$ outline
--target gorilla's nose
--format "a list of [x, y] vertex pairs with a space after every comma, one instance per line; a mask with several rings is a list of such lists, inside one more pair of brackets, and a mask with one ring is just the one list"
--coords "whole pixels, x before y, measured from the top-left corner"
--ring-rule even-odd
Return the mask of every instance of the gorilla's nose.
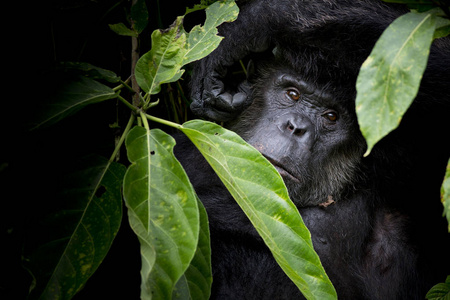
[[298, 137], [302, 137], [308, 133], [312, 133], [311, 132], [313, 129], [312, 123], [310, 122], [308, 118], [299, 116], [297, 115], [290, 114], [290, 115], [285, 116], [283, 121], [282, 121], [280, 130], [290, 134]]

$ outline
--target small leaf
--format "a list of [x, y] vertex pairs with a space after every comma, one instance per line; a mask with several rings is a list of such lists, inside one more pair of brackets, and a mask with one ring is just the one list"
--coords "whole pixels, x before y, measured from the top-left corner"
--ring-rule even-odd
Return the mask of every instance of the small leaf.
[[445, 178], [442, 185], [441, 190], [442, 203], [444, 207], [444, 216], [446, 216], [448, 223], [448, 230], [450, 233], [450, 161], [449, 159], [446, 171]]
[[148, 12], [145, 0], [137, 0], [135, 4], [132, 6], [131, 11], [131, 18], [133, 22], [133, 27], [135, 31], [139, 34], [145, 29], [148, 23]]
[[125, 24], [121, 23], [116, 23], [118, 24], [109, 24], [110, 29], [119, 35], [123, 36], [138, 37], [139, 33], [135, 30], [128, 28]]
[[129, 159], [131, 163], [125, 175], [123, 193], [128, 210], [129, 222], [139, 239], [141, 246], [142, 267], [141, 272], [141, 299], [170, 299], [175, 284], [187, 269], [196, 251], [199, 233], [199, 213], [195, 194], [186, 174], [180, 164], [173, 155], [173, 147], [175, 143], [172, 137], [157, 129], [149, 131], [142, 127], [134, 127], [129, 133], [126, 139], [126, 146]]
[[431, 300], [446, 300], [450, 299], [450, 276], [447, 276], [445, 283], [441, 283], [437, 284], [431, 288], [429, 292], [426, 295], [426, 299]]
[[79, 163], [79, 169], [74, 171], [65, 178], [63, 185], [59, 187], [64, 191], [60, 195], [61, 205], [65, 205], [64, 209], [46, 219], [44, 226], [36, 229], [40, 244], [31, 256], [29, 268], [36, 279], [36, 285], [30, 295], [30, 299], [69, 299], [78, 292], [104, 259], [119, 229], [122, 216], [122, 200], [120, 188], [125, 171], [125, 166], [115, 163], [110, 163], [105, 159], [97, 157], [90, 157]]
[[92, 65], [88, 63], [76, 62], [63, 62], [59, 65], [61, 65], [61, 69], [65, 72], [69, 71], [69, 72], [88, 77], [97, 80], [105, 80], [111, 83], [116, 83], [120, 81], [120, 77], [117, 76], [114, 72], [101, 68]]
[[376, 44], [370, 55], [361, 67], [356, 86], [357, 90], [356, 107], [360, 129], [366, 139], [368, 146], [367, 155], [378, 141], [399, 125], [403, 115], [414, 99], [417, 94], [421, 79], [427, 63], [430, 47], [433, 37], [435, 26], [435, 15], [428, 13], [407, 13], [396, 20], [386, 29]]
[[446, 18], [438, 17], [436, 17], [436, 28], [434, 36], [435, 39], [444, 37], [450, 35], [450, 20]]
[[52, 125], [73, 114], [88, 105], [104, 101], [110, 99], [116, 98], [116, 95], [112, 89], [90, 78], [80, 76], [74, 79], [64, 82], [60, 85], [54, 95], [42, 103], [42, 104], [33, 115], [27, 127], [33, 130]]
[[209, 163], [242, 209], [246, 214], [272, 253], [274, 257], [283, 270], [299, 288], [307, 299], [336, 299], [336, 292], [328, 278], [313, 247], [310, 234], [303, 221], [296, 207], [289, 198], [287, 190], [280, 175], [276, 170], [256, 149], [249, 145], [236, 134], [213, 123], [197, 120], [185, 123], [180, 129], [189, 137]]

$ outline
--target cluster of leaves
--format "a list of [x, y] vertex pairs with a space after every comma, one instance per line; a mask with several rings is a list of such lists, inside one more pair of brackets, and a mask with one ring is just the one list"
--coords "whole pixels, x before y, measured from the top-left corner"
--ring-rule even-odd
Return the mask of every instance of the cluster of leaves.
[[[141, 57], [136, 64], [135, 77], [144, 94], [139, 94], [139, 104], [131, 103], [119, 95], [122, 89], [133, 89], [113, 73], [87, 64], [73, 63], [64, 65], [80, 73], [67, 85], [62, 87], [60, 93], [42, 109], [43, 113], [30, 126], [33, 130], [54, 124], [88, 105], [111, 99], [119, 99], [132, 111], [127, 125], [110, 158], [88, 157], [68, 179], [64, 197], [70, 205], [48, 221], [54, 233], [31, 257], [29, 267], [35, 279], [30, 296], [34, 298], [70, 298], [80, 290], [105, 257], [120, 227], [122, 197], [126, 204], [129, 221], [141, 244], [141, 299], [208, 299], [212, 279], [210, 261], [209, 233], [207, 215], [182, 167], [173, 155], [174, 139], [160, 129], [150, 129], [148, 120], [156, 121], [178, 129], [188, 136], [206, 158], [262, 237], [281, 267], [308, 299], [336, 299], [336, 293], [313, 248], [310, 235], [293, 203], [280, 176], [270, 163], [237, 135], [215, 124], [199, 120], [190, 121], [181, 125], [157, 118], [149, 113], [158, 102], [151, 97], [159, 92], [162, 84], [177, 81], [183, 74], [183, 66], [206, 56], [221, 43], [216, 28], [220, 23], [233, 21], [238, 16], [238, 9], [233, 0], [217, 1], [208, 7], [199, 4], [185, 13], [206, 8], [206, 20], [203, 26], [195, 26], [188, 34], [183, 27], [183, 16], [179, 17], [168, 30], [155, 30], [152, 35], [152, 49]], [[395, 128], [416, 94], [426, 63], [431, 40], [449, 33], [450, 23], [432, 1], [407, 1], [431, 5], [435, 8], [424, 12], [412, 12], [399, 18], [385, 32], [362, 68], [358, 81], [357, 111], [361, 129], [368, 142], [369, 151], [378, 140]], [[111, 25], [111, 29], [122, 35], [137, 37], [148, 24], [144, 0], [138, 0], [131, 12], [133, 21], [131, 29], [122, 24]], [[113, 160], [124, 143], [130, 163], [128, 168]], [[114, 89], [99, 82], [103, 80], [117, 85]], [[385, 112], [384, 107], [397, 110]], [[447, 207], [447, 217], [450, 221], [450, 213]]]
[[[177, 81], [183, 73], [182, 66], [206, 56], [218, 46], [222, 38], [218, 36], [216, 27], [222, 23], [236, 20], [238, 9], [233, 0], [217, 1], [207, 8], [204, 26], [195, 26], [188, 34], [183, 27], [183, 16], [179, 17], [168, 30], [155, 30], [152, 35], [152, 49], [137, 61], [134, 75], [145, 95], [139, 95], [139, 105], [134, 105], [120, 96], [121, 88], [132, 89], [113, 73], [83, 63], [71, 63], [64, 66], [81, 73], [62, 89], [60, 93], [44, 107], [43, 112], [30, 127], [36, 129], [54, 124], [88, 105], [110, 99], [119, 99], [132, 110], [129, 121], [110, 159], [90, 157], [68, 178], [65, 199], [70, 196], [71, 206], [54, 216], [50, 226], [63, 223], [69, 225], [64, 227], [42, 245], [30, 259], [30, 270], [36, 279], [30, 295], [37, 298], [70, 298], [81, 289], [106, 255], [120, 226], [122, 190], [130, 224], [139, 239], [141, 247], [141, 299], [209, 299], [211, 280], [209, 233], [206, 213], [182, 167], [173, 155], [174, 139], [160, 129], [150, 129], [148, 119], [179, 129], [189, 137], [208, 161], [247, 215], [266, 243], [280, 265], [308, 299], [336, 299], [336, 293], [313, 248], [310, 234], [296, 208], [289, 198], [287, 190], [278, 172], [260, 153], [235, 134], [215, 124], [195, 119], [181, 125], [157, 118], [146, 113], [158, 103], [150, 97], [158, 93], [162, 84]], [[145, 28], [146, 18], [138, 13], [146, 10], [132, 10], [134, 21], [131, 30], [124, 25], [114, 25], [110, 28], [121, 34], [136, 37]], [[127, 168], [113, 160], [124, 142], [131, 165]], [[99, 80], [119, 84], [114, 89], [104, 85]], [[42, 259], [49, 252], [54, 253], [50, 261]], [[186, 13], [205, 8], [197, 5]], [[145, 5], [144, 1], [137, 1], [137, 6]]]

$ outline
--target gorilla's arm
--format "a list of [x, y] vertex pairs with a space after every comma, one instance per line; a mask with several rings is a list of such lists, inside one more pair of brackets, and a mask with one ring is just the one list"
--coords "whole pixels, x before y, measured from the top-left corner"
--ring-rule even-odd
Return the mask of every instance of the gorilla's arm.
[[370, 49], [367, 45], [372, 45], [387, 25], [391, 23], [400, 13], [380, 2], [375, 4], [373, 0], [359, 1], [359, 5], [355, 6], [353, 0], [349, 1], [326, 0], [320, 1], [288, 0], [251, 0], [247, 1], [237, 1], [240, 6], [240, 13], [238, 18], [235, 22], [223, 24], [219, 29], [219, 34], [225, 38], [217, 49], [210, 55], [196, 64], [192, 78], [191, 97], [193, 101], [191, 108], [196, 115], [215, 121], [229, 121], [240, 113], [251, 104], [251, 90], [249, 84], [244, 80], [233, 88], [225, 83], [225, 77], [229, 68], [236, 62], [252, 54], [271, 50], [275, 47], [282, 49], [297, 49], [306, 46], [323, 53], [323, 57], [329, 58], [337, 53], [346, 53], [345, 57], [340, 58], [341, 66], [357, 70], [362, 62], [360, 57], [365, 57]]

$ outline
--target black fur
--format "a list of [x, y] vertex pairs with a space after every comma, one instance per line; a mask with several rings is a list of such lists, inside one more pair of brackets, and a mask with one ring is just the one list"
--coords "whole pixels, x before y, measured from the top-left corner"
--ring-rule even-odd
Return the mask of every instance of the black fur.
[[[196, 66], [192, 83], [193, 111], [201, 116], [218, 121], [226, 121], [225, 125], [239, 134], [279, 167], [289, 191], [312, 235], [313, 243], [330, 278], [337, 290], [339, 299], [422, 299], [431, 286], [444, 280], [450, 269], [448, 232], [438, 193], [450, 152], [444, 141], [448, 133], [448, 118], [450, 111], [450, 42], [448, 38], [435, 41], [417, 99], [403, 118], [400, 127], [376, 145], [369, 157], [363, 158], [365, 144], [357, 125], [354, 105], [355, 83], [359, 68], [381, 33], [394, 19], [407, 11], [404, 7], [375, 1], [353, 1], [255, 0], [241, 2], [241, 12], [237, 21], [221, 26], [220, 31], [225, 37], [219, 48]], [[212, 299], [296, 299], [302, 297], [295, 285], [285, 276], [245, 216], [200, 154], [185, 137], [178, 136], [175, 153], [185, 168], [200, 198], [207, 209], [211, 227], [213, 272], [214, 278]], [[254, 71], [246, 78], [238, 79], [229, 72], [237, 60], [251, 58], [254, 62]], [[290, 101], [287, 95], [291, 88], [299, 89], [301, 97], [298, 101]], [[337, 121], [329, 121], [325, 114], [330, 111], [338, 113]]]

